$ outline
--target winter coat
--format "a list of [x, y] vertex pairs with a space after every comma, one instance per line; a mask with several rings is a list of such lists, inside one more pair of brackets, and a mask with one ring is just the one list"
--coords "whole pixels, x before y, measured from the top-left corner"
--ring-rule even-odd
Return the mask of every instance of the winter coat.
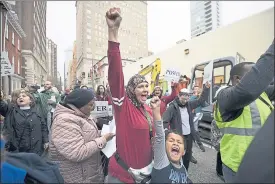
[[64, 181], [60, 173], [57, 165], [43, 159], [37, 155], [33, 153], [6, 153], [4, 157], [4, 159], [6, 166], [2, 168], [2, 175], [6, 178], [3, 183], [24, 183], [28, 184], [35, 183], [64, 183]]
[[59, 164], [60, 171], [66, 183], [103, 183], [104, 179], [102, 170], [100, 150], [106, 145], [106, 139], [100, 136], [100, 132], [97, 127], [96, 123], [90, 118], [86, 116], [73, 105], [64, 105], [58, 104], [54, 113], [54, 117], [52, 127], [52, 132], [51, 137], [49, 154], [50, 156], [50, 160]]
[[0, 101], [0, 110], [1, 114], [5, 117], [3, 130], [3, 134], [7, 141], [7, 147], [8, 151], [35, 153], [41, 156], [44, 151], [44, 144], [48, 142], [48, 132], [46, 123], [35, 107], [30, 108], [27, 113], [22, 110], [17, 106], [13, 104], [8, 104], [3, 101]]
[[[168, 108], [163, 115], [163, 118], [164, 128], [169, 128], [173, 130], [178, 130], [182, 135], [182, 121], [179, 106], [176, 99], [169, 105], [169, 107]], [[209, 89], [208, 89], [204, 87], [204, 89], [199, 99], [186, 101], [188, 102], [186, 104], [187, 111], [189, 115], [189, 122], [191, 133], [192, 136], [195, 137], [195, 130], [193, 121], [194, 117], [194, 115], [192, 112], [192, 110], [204, 104], [207, 98], [207, 96], [209, 93]]]

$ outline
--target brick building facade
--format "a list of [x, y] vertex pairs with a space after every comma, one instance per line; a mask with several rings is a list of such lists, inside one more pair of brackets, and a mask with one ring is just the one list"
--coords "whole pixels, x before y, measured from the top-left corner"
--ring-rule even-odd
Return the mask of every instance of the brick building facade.
[[8, 57], [11, 64], [14, 68], [14, 74], [7, 76], [3, 76], [1, 82], [2, 80], [2, 82], [1, 86], [5, 94], [10, 95], [13, 90], [20, 89], [21, 87], [21, 83], [23, 78], [22, 75], [22, 62], [21, 47], [22, 39], [26, 36], [18, 21], [16, 14], [11, 10], [10, 9], [6, 12], [1, 12], [0, 20], [1, 28], [1, 47], [2, 51], [4, 51], [8, 52]]

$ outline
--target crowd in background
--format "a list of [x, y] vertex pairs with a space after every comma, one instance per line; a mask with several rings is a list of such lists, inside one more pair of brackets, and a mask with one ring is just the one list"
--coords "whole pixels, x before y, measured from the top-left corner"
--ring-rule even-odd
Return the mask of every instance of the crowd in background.
[[[196, 85], [190, 92], [187, 88], [186, 81], [191, 80], [186, 76], [182, 76], [179, 81], [171, 84], [172, 94], [165, 93], [160, 86], [156, 86], [150, 95], [149, 90], [149, 84], [145, 77], [139, 74], [133, 75], [125, 86], [121, 59], [118, 32], [122, 18], [119, 8], [111, 8], [106, 14], [106, 20], [108, 28], [108, 60], [109, 66], [107, 86], [99, 85], [95, 90], [79, 83], [72, 89], [67, 89], [63, 92], [58, 91], [50, 81], [46, 81], [42, 90], [36, 85], [31, 85], [23, 89], [15, 90], [8, 99], [1, 91], [0, 108], [2, 133], [1, 138], [1, 183], [151, 183], [192, 183], [188, 173], [190, 162], [197, 163], [196, 159], [192, 156], [193, 141], [197, 143], [202, 152], [206, 151], [200, 139], [198, 132], [198, 123], [201, 116], [202, 107], [210, 105], [206, 103], [212, 83], [206, 82], [201, 89]], [[213, 143], [217, 152], [217, 174], [227, 183], [237, 183], [241, 181], [274, 182], [274, 168], [266, 161], [267, 157], [260, 156], [249, 150], [251, 145], [262, 146], [262, 142], [256, 138], [264, 128], [265, 124], [269, 125], [274, 109], [272, 102], [275, 96], [272, 82], [274, 78], [274, 41], [269, 48], [259, 59], [256, 63], [245, 62], [235, 65], [230, 72], [231, 85], [220, 87], [215, 91], [214, 118], [212, 125]], [[90, 115], [96, 106], [96, 101], [105, 101], [113, 107], [114, 117], [97, 118]], [[101, 150], [116, 136], [116, 152], [108, 159]], [[108, 125], [111, 120], [115, 121], [116, 133], [100, 133], [104, 124]], [[256, 159], [267, 165], [271, 169], [259, 171], [256, 166], [252, 164]], [[261, 149], [262, 152], [275, 153], [269, 149], [274, 143]], [[248, 169], [252, 173], [248, 176], [244, 169]], [[248, 162], [242, 162], [243, 157]]]

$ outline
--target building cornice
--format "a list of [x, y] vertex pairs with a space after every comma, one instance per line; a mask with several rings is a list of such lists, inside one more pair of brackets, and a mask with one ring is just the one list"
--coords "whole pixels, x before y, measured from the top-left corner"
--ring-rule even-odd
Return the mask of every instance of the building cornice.
[[0, 1], [2, 2], [0, 3], [7, 7], [7, 11], [8, 10], [6, 15], [9, 22], [17, 33], [18, 33], [18, 35], [22, 38], [26, 37], [26, 35], [20, 24], [19, 24], [17, 15], [12, 9], [10, 4], [4, 1]]
[[11, 10], [10, 9], [10, 7], [8, 3], [4, 1], [0, 1], [0, 7], [6, 10], [7, 11]]

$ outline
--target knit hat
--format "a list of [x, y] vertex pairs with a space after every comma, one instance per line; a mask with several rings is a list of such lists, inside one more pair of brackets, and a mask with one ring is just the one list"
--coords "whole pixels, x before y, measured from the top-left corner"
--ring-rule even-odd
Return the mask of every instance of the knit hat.
[[94, 92], [90, 90], [84, 89], [76, 89], [69, 93], [68, 95], [65, 99], [65, 104], [71, 104], [78, 108], [80, 108], [86, 105], [92, 100], [95, 98]]
[[144, 76], [137, 74], [133, 76], [132, 76], [128, 82], [126, 89], [126, 91], [127, 95], [133, 104], [137, 107], [141, 106], [140, 102], [137, 99], [135, 95], [134, 91], [138, 84], [143, 83], [141, 82], [146, 82], [148, 83], [145, 78]]

